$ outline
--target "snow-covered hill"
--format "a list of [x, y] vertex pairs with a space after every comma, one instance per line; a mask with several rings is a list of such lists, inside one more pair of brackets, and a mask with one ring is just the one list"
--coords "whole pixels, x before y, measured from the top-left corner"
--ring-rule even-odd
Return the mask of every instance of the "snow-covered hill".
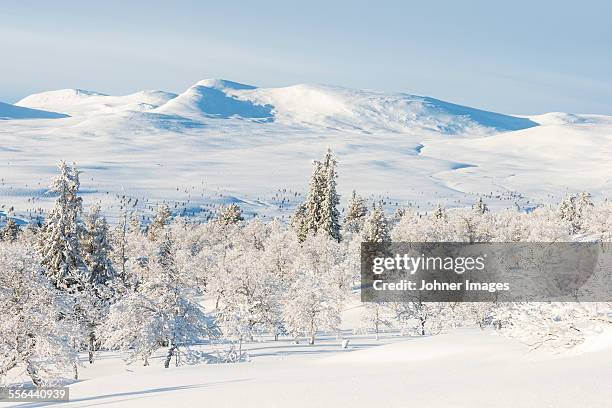
[[514, 130], [537, 126], [527, 118], [519, 118], [456, 105], [431, 98], [402, 94], [386, 94], [378, 92], [353, 90], [340, 87], [304, 84], [280, 88], [259, 88], [223, 80], [202, 80], [155, 111], [163, 113], [199, 119], [203, 116], [222, 118], [238, 117], [268, 122], [274, 121], [285, 125], [319, 127], [335, 130], [372, 132], [379, 131], [407, 132], [417, 129], [430, 130], [448, 134], [475, 132]]
[[118, 113], [122, 111], [141, 111], [153, 109], [165, 103], [177, 95], [161, 91], [143, 91], [124, 96], [111, 96], [96, 92], [78, 89], [64, 89], [62, 90], [52, 91], [35, 94], [25, 97], [16, 103], [17, 106], [55, 111], [73, 115], [87, 115], [111, 112]]
[[[60, 158], [79, 163], [86, 202], [107, 201], [124, 194], [140, 198], [140, 206], [163, 199], [177, 202], [177, 208], [193, 214], [218, 203], [238, 202], [249, 211], [271, 215], [298, 202], [307, 185], [312, 159], [320, 157], [329, 146], [339, 157], [339, 189], [345, 198], [353, 190], [396, 204], [411, 203], [427, 210], [440, 202], [455, 206], [471, 205], [477, 194], [492, 194], [489, 205], [512, 206], [515, 201], [524, 206], [555, 201], [569, 191], [590, 190], [598, 199], [612, 194], [612, 116], [553, 113], [530, 117], [505, 115], [462, 106], [427, 97], [350, 89], [324, 85], [298, 85], [280, 88], [260, 88], [224, 80], [202, 80], [179, 95], [161, 91], [144, 91], [125, 96], [111, 96], [92, 91], [74, 90], [51, 91], [28, 96], [14, 105], [0, 105], [1, 110], [23, 112], [0, 122], [0, 206], [14, 206], [23, 211], [48, 206], [53, 200], [44, 194], [50, 179], [55, 173], [55, 164]], [[23, 120], [32, 109], [61, 113], [35, 120]]]

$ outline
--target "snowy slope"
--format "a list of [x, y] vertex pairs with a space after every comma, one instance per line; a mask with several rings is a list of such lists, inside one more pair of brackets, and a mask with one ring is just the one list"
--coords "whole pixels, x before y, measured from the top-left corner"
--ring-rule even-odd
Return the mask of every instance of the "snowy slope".
[[273, 117], [272, 111], [273, 107], [269, 105], [262, 105], [255, 101], [240, 97], [238, 93], [242, 91], [255, 89], [254, 87], [224, 80], [204, 80], [197, 83], [186, 91], [156, 110], [160, 113], [188, 117], [197, 119], [206, 116], [226, 119], [232, 117], [267, 120]]
[[60, 90], [31, 95], [18, 102], [19, 109], [44, 109], [71, 115], [60, 120], [0, 120], [0, 208], [15, 206], [23, 215], [50, 206], [53, 200], [45, 192], [59, 159], [76, 161], [82, 171], [82, 189], [86, 205], [99, 200], [111, 205], [124, 193], [137, 199], [144, 210], [162, 199], [176, 204], [176, 211], [197, 214], [223, 203], [237, 202], [251, 213], [278, 216], [304, 198], [313, 159], [320, 157], [329, 146], [339, 158], [339, 192], [346, 198], [353, 190], [395, 205], [412, 204], [425, 211], [440, 202], [452, 206], [472, 205], [479, 193], [494, 193], [489, 206], [513, 206], [515, 201], [524, 206], [557, 201], [569, 191], [589, 190], [598, 199], [609, 197], [612, 190], [610, 155], [612, 147], [612, 117], [556, 113], [527, 117], [498, 114], [408, 94], [375, 92], [320, 85], [298, 85], [280, 88], [259, 88], [223, 80], [202, 80], [179, 95], [160, 91], [144, 91], [125, 96], [111, 96], [84, 90]]
[[518, 191], [531, 197], [544, 196], [548, 194], [557, 195], [561, 192], [570, 191], [588, 190], [596, 192], [602, 197], [612, 197], [612, 117], [589, 115], [573, 115], [556, 113], [531, 118], [541, 124], [538, 127], [509, 133], [500, 133], [484, 139], [444, 140], [429, 141], [420, 152], [425, 157], [441, 159], [450, 157], [459, 162], [471, 163], [470, 166], [440, 173], [435, 176], [453, 188], [468, 191], [495, 191], [501, 186], [509, 190]]
[[609, 346], [590, 352], [573, 355], [556, 355], [530, 350], [523, 344], [476, 329], [466, 329], [431, 337], [404, 338], [386, 334], [379, 342], [368, 336], [350, 336], [349, 350], [340, 349], [338, 340], [330, 336], [312, 346], [292, 344], [287, 340], [248, 344], [250, 363], [201, 365], [161, 368], [161, 356], [148, 367], [138, 365], [126, 366], [115, 353], [103, 353], [93, 365], [85, 364], [81, 371], [81, 380], [70, 386], [71, 402], [61, 406], [78, 407], [101, 405], [109, 407], [188, 407], [200, 404], [219, 408], [244, 406], [246, 400], [249, 407], [383, 407], [474, 408], [543, 408], [607, 407], [612, 397], [610, 360], [612, 352]]
[[63, 118], [68, 116], [60, 113], [46, 111], [44, 110], [26, 108], [26, 107], [17, 106], [0, 102], [0, 120], [21, 119], [50, 119]]

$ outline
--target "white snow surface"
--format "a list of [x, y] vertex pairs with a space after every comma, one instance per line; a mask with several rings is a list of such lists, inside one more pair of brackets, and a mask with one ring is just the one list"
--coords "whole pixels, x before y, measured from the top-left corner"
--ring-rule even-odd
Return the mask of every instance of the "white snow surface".
[[[349, 339], [348, 350], [341, 347], [342, 340], [330, 335], [320, 337], [314, 346], [293, 343], [288, 338], [277, 341], [267, 338], [243, 346], [248, 350], [250, 361], [236, 364], [201, 364], [162, 368], [163, 350], [146, 368], [138, 364], [126, 365], [117, 353], [102, 352], [93, 366], [86, 363], [80, 368], [80, 380], [69, 385], [71, 402], [61, 405], [68, 407], [106, 406], [111, 407], [191, 407], [203, 404], [216, 407], [350, 407], [355, 408], [379, 406], [389, 407], [468, 408], [543, 408], [607, 407], [612, 397], [612, 368], [609, 363], [612, 353], [608, 335], [595, 336], [589, 344], [599, 344], [582, 353], [558, 353], [532, 349], [517, 341], [496, 335], [493, 331], [467, 328], [428, 337], [401, 337], [394, 331], [387, 332], [377, 341], [370, 335], [354, 335], [345, 329], [344, 338]], [[361, 307], [351, 307], [344, 313], [345, 327], [358, 318]], [[202, 351], [222, 350], [224, 345], [201, 346]], [[23, 404], [25, 408], [37, 404]]]
[[304, 198], [313, 159], [320, 158], [329, 146], [339, 158], [339, 192], [346, 198], [352, 190], [394, 204], [412, 204], [423, 210], [441, 203], [451, 206], [472, 205], [476, 195], [494, 193], [489, 206], [511, 207], [516, 202], [525, 207], [556, 201], [569, 192], [588, 190], [597, 198], [609, 197], [612, 187], [612, 116], [555, 113], [526, 117], [498, 114], [413, 95], [357, 90], [325, 85], [298, 85], [280, 88], [259, 88], [224, 80], [202, 80], [179, 95], [160, 91], [144, 91], [125, 96], [109, 96], [96, 92], [73, 89], [46, 92], [29, 96], [8, 107], [56, 112], [70, 117], [34, 119], [14, 118], [0, 121], [0, 210], [13, 206], [24, 214], [50, 206], [54, 199], [46, 194], [48, 184], [56, 172], [56, 162], [61, 159], [76, 162], [82, 171], [82, 188], [86, 204], [99, 200], [111, 207], [119, 194], [137, 198], [144, 209], [163, 199], [175, 203], [177, 211], [195, 214], [221, 203], [238, 202], [247, 212], [275, 216]]

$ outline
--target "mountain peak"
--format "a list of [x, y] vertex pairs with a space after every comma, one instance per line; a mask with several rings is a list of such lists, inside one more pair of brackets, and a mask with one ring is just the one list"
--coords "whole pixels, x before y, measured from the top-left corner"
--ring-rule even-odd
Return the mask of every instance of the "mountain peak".
[[194, 86], [200, 86], [217, 89], [246, 90], [256, 89], [256, 87], [249, 85], [223, 79], [204, 79], [197, 82]]

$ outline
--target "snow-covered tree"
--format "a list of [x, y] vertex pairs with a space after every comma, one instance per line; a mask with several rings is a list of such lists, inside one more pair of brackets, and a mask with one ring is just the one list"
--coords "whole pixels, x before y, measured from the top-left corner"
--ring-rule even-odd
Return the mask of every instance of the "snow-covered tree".
[[[374, 205], [372, 210], [363, 223], [363, 227], [361, 233], [361, 241], [371, 243], [390, 243], [391, 240], [389, 228], [389, 224], [383, 210], [382, 205]], [[385, 303], [380, 302], [365, 303], [365, 311], [362, 317], [362, 322], [368, 327], [373, 329], [378, 340], [381, 327], [389, 327], [391, 324], [385, 313], [386, 309]], [[357, 257], [357, 254], [352, 255]]]
[[347, 285], [342, 256], [338, 243], [324, 235], [307, 237], [298, 250], [292, 266], [292, 276], [291, 283], [285, 295], [283, 312], [287, 331], [297, 339], [301, 336], [307, 336], [309, 344], [314, 344], [317, 332], [321, 330], [338, 331], [341, 323], [341, 308], [346, 295]]
[[570, 229], [570, 233], [574, 234], [578, 232], [582, 229], [584, 219], [588, 217], [594, 205], [591, 199], [591, 195], [585, 191], [578, 194], [569, 194], [560, 204], [558, 209], [559, 217], [563, 220], [569, 223]]
[[348, 206], [344, 221], [344, 226], [345, 230], [352, 233], [356, 233], [360, 231], [368, 211], [365, 200], [360, 196], [353, 190], [351, 198], [348, 204]]
[[381, 205], [374, 205], [371, 212], [364, 222], [362, 233], [363, 241], [365, 242], [386, 243], [391, 241], [388, 222]]
[[445, 208], [440, 204], [438, 204], [432, 215], [435, 220], [441, 221], [445, 221], [447, 218], [447, 213]]
[[84, 227], [82, 230], [81, 245], [83, 260], [88, 269], [90, 282], [96, 285], [103, 285], [112, 280], [115, 276], [115, 272], [110, 258], [112, 250], [111, 244], [109, 240], [109, 230], [107, 222], [104, 216], [102, 215], [100, 206], [97, 204], [90, 209], [84, 220]]
[[13, 242], [17, 240], [21, 232], [19, 226], [13, 218], [7, 218], [7, 222], [5, 227], [0, 231], [0, 241], [4, 241]]
[[477, 207], [470, 211], [463, 209], [459, 209], [454, 211], [448, 216], [448, 220], [452, 225], [454, 232], [448, 239], [453, 241], [474, 243], [489, 242], [492, 238], [495, 232], [492, 228], [493, 222], [488, 210], [483, 211], [483, 208], [479, 209]]
[[365, 303], [363, 313], [361, 317], [361, 321], [364, 326], [364, 329], [374, 331], [376, 340], [379, 340], [379, 335], [382, 329], [392, 327], [392, 323], [389, 317], [389, 309], [383, 303], [377, 302]]
[[283, 317], [283, 297], [291, 283], [293, 262], [296, 251], [299, 250], [299, 244], [294, 234], [283, 227], [281, 223], [277, 221], [273, 221], [269, 227], [269, 234], [265, 243], [263, 262], [263, 267], [267, 274], [267, 279], [272, 280], [274, 290], [270, 295], [274, 304], [273, 309], [268, 313], [269, 325], [272, 329], [276, 340], [280, 334], [286, 334], [286, 329]]
[[592, 211], [587, 213], [584, 220], [584, 226], [587, 232], [594, 240], [602, 242], [612, 242], [612, 202], [606, 201], [598, 204]]
[[109, 239], [108, 225], [106, 219], [102, 216], [100, 206], [95, 204], [84, 218], [84, 224], [81, 234], [81, 247], [83, 260], [88, 270], [88, 281], [77, 295], [79, 299], [78, 304], [79, 317], [82, 322], [84, 334], [88, 341], [89, 362], [93, 363], [95, 351], [98, 345], [98, 340], [96, 336], [96, 329], [102, 322], [107, 314], [114, 295], [112, 285], [116, 273], [111, 261], [112, 248]]
[[0, 244], [0, 310], [2, 314], [0, 321], [0, 379], [11, 370], [23, 368], [36, 386], [42, 386], [52, 384], [63, 377], [72, 368], [78, 359], [71, 345], [70, 340], [72, 328], [69, 324], [69, 320], [60, 318], [69, 311], [69, 301], [66, 294], [54, 288], [45, 275], [37, 257], [32, 249], [17, 243], [9, 244]]
[[544, 208], [538, 208], [529, 214], [524, 216], [521, 221], [526, 232], [520, 241], [527, 242], [567, 242], [571, 240], [567, 226], [560, 223], [557, 214], [552, 210]]
[[403, 213], [401, 217], [395, 225], [391, 232], [391, 237], [393, 241], [402, 242], [417, 242], [424, 239], [419, 231], [423, 229], [424, 220], [420, 217], [411, 209], [406, 209]]
[[305, 202], [296, 206], [296, 207], [290, 221], [290, 225], [300, 242], [301, 241], [305, 240], [308, 234], [307, 213], [308, 215], [306, 204]]
[[[119, 221], [110, 232], [111, 250], [110, 257], [115, 269], [116, 274], [125, 286], [127, 282], [127, 263], [129, 259], [128, 249], [129, 241], [130, 220], [132, 215], [127, 206], [127, 202], [123, 199], [121, 203]], [[140, 226], [138, 225], [138, 230], [140, 230]]]
[[216, 284], [222, 286], [220, 291], [222, 295], [218, 304], [218, 320], [224, 335], [239, 342], [240, 352], [243, 341], [251, 341], [257, 335], [266, 332], [277, 332], [281, 314], [280, 297], [282, 293], [283, 280], [278, 278], [264, 260], [266, 244], [270, 231], [265, 223], [258, 221], [253, 221], [248, 223], [233, 236], [231, 247], [221, 266], [224, 270], [224, 274], [219, 274]]
[[407, 334], [428, 335], [437, 334], [445, 328], [451, 327], [453, 320], [450, 316], [452, 311], [452, 304], [443, 302], [424, 302], [417, 294], [410, 299], [400, 302], [392, 302], [387, 305], [393, 312], [402, 332]]
[[340, 241], [341, 236], [340, 232], [339, 213], [338, 207], [339, 203], [339, 196], [336, 190], [336, 180], [337, 176], [336, 169], [337, 162], [329, 148], [323, 160], [324, 161], [314, 161], [313, 166], [314, 166], [309, 185], [309, 192], [306, 201], [296, 209], [296, 213], [293, 218], [293, 224], [300, 241], [303, 241], [307, 235], [314, 235], [318, 233], [322, 233], [335, 240]]
[[154, 219], [148, 227], [147, 233], [150, 240], [155, 241], [163, 237], [166, 226], [171, 222], [172, 214], [167, 204], [163, 203], [158, 206], [156, 214]]
[[489, 211], [488, 206], [483, 202], [482, 197], [479, 197], [477, 201], [474, 205], [473, 208], [476, 213], [483, 214]]
[[337, 241], [341, 239], [339, 218], [340, 214], [338, 208], [340, 202], [340, 198], [337, 192], [336, 186], [337, 182], [337, 175], [336, 170], [337, 160], [332, 154], [331, 149], [328, 149], [322, 163], [322, 178], [321, 182], [322, 190], [320, 221], [319, 227], [314, 231], [317, 233], [323, 233], [327, 236]]
[[[79, 172], [74, 164], [70, 166], [63, 161], [59, 163], [60, 174], [52, 182], [51, 191], [58, 195], [54, 206], [46, 220], [41, 232], [37, 235], [38, 245], [38, 250], [41, 256], [41, 262], [50, 280], [55, 287], [67, 293], [70, 307], [65, 313], [62, 318], [76, 325], [71, 340], [75, 349], [79, 350], [92, 344], [92, 324], [98, 312], [95, 303], [95, 298], [88, 269], [83, 259], [83, 254], [81, 245], [82, 227], [78, 220], [82, 210], [82, 199], [77, 195], [80, 186], [79, 177]], [[78, 378], [77, 366], [74, 365], [75, 378]], [[92, 362], [93, 354], [89, 354]]]
[[113, 349], [117, 348], [128, 353], [130, 362], [141, 358], [147, 366], [150, 356], [164, 344], [167, 350], [164, 366], [168, 368], [174, 356], [178, 365], [181, 355], [191, 356], [190, 346], [200, 341], [219, 337], [219, 331], [214, 322], [204, 311], [197, 298], [201, 293], [198, 289], [196, 277], [192, 270], [196, 267], [191, 253], [180, 241], [176, 240], [176, 234], [171, 231], [165, 231], [163, 236], [157, 239], [159, 243], [144, 256], [139, 283], [133, 290], [128, 292], [116, 303], [112, 306], [107, 320], [100, 331], [105, 341], [105, 347]]
[[57, 287], [72, 290], [80, 285], [84, 279], [85, 267], [81, 257], [79, 241], [79, 227], [78, 222], [79, 216], [82, 211], [82, 199], [77, 195], [80, 186], [79, 173], [75, 165], [71, 166], [62, 161], [58, 165], [61, 174], [53, 179], [50, 191], [58, 195], [54, 206], [47, 218], [39, 236], [39, 245], [38, 249], [42, 259], [42, 263], [45, 268], [52, 283]]
[[225, 225], [238, 223], [244, 219], [242, 215], [242, 211], [240, 207], [236, 204], [232, 203], [227, 206], [220, 208], [218, 218], [219, 222]]

